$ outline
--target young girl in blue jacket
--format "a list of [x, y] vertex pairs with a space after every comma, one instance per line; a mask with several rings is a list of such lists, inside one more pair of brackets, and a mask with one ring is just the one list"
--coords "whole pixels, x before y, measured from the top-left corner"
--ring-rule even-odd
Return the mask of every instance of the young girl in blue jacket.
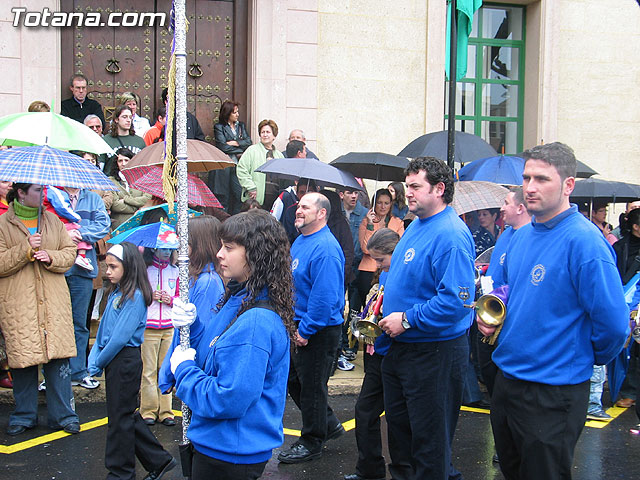
[[175, 300], [172, 316], [174, 327], [190, 326], [191, 349], [177, 347], [170, 358], [171, 369], [175, 376], [176, 393], [193, 411], [187, 435], [193, 446], [192, 480], [229, 479], [238, 480], [259, 478], [272, 454], [272, 450], [283, 443], [282, 417], [285, 405], [289, 367], [289, 342], [295, 331], [293, 320], [293, 290], [288, 241], [283, 226], [265, 211], [253, 210], [229, 218], [222, 225], [220, 231], [222, 246], [217, 256], [222, 274], [229, 282], [220, 310], [212, 320], [210, 311], [201, 316], [194, 305]]
[[143, 257], [136, 246], [127, 242], [112, 246], [106, 254], [107, 277], [114, 287], [109, 297], [88, 362], [90, 375], [99, 375], [105, 370], [107, 412], [109, 417], [105, 456], [105, 465], [109, 472], [107, 479], [135, 479], [135, 457], [139, 459], [142, 465], [149, 473], [144, 480], [157, 480], [177, 465], [175, 459], [163, 448], [145, 423], [137, 410], [142, 371], [142, 363], [140, 350], [147, 319], [147, 307], [152, 303], [152, 294]]

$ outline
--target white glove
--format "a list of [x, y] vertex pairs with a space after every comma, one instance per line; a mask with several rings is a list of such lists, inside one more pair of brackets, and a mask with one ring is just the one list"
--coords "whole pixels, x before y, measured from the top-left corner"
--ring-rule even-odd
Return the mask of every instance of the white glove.
[[195, 320], [197, 315], [196, 306], [191, 303], [186, 303], [179, 299], [180, 298], [175, 298], [173, 303], [172, 312], [172, 322], [173, 326], [177, 328], [191, 325]]
[[175, 349], [170, 358], [170, 365], [171, 371], [174, 375], [179, 364], [185, 361], [190, 360], [195, 360], [196, 352], [194, 348], [189, 348], [185, 350], [180, 346], [178, 345]]

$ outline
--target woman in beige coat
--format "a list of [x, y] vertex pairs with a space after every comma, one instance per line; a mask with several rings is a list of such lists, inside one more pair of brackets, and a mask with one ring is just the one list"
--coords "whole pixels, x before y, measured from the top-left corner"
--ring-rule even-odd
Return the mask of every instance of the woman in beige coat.
[[36, 233], [37, 215], [41, 186], [16, 182], [7, 196], [9, 204], [7, 212], [0, 217], [0, 327], [5, 336], [8, 361], [13, 375], [15, 408], [9, 420], [8, 435], [17, 435], [37, 425], [37, 399], [38, 365], [43, 364], [47, 387], [48, 423], [52, 429], [63, 429], [68, 433], [78, 433], [80, 429], [78, 418], [73, 408], [73, 397], [68, 359], [76, 355], [70, 298], [64, 274], [74, 264], [76, 247], [60, 220], [52, 213], [42, 211], [40, 233]]
[[122, 148], [117, 151], [117, 161], [114, 165], [114, 170], [110, 178], [119, 189], [114, 194], [114, 199], [111, 205], [111, 211], [112, 229], [114, 230], [150, 201], [152, 197], [151, 195], [129, 187], [129, 186], [121, 170], [134, 155], [128, 148]]

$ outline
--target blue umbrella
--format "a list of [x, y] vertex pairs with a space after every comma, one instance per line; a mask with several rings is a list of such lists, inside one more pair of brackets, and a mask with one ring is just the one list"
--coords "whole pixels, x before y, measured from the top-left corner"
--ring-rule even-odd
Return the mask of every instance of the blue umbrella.
[[[145, 215], [146, 214], [154, 210], [161, 210], [165, 212], [162, 214], [164, 217], [164, 222], [176, 226], [178, 221], [177, 218], [176, 208], [174, 205], [174, 213], [169, 214], [168, 207], [168, 203], [145, 208], [139, 210], [116, 229], [112, 233], [113, 236], [117, 236], [121, 233], [125, 232], [141, 225]], [[201, 215], [203, 213], [188, 208], [188, 216], [189, 218]]]
[[48, 185], [86, 189], [111, 190], [117, 190], [117, 188], [105, 174], [89, 162], [78, 156], [65, 151], [59, 150], [46, 145], [12, 148], [0, 152], [0, 180], [41, 185]]
[[289, 158], [276, 158], [268, 161], [256, 169], [257, 172], [268, 173], [278, 177], [294, 179], [305, 178], [317, 181], [315, 182], [321, 186], [340, 187], [347, 187], [352, 190], [362, 190], [362, 187], [351, 173], [339, 169], [316, 159], [298, 158], [293, 159]]
[[157, 222], [151, 224], [140, 226], [122, 233], [111, 238], [107, 243], [118, 244], [126, 241], [136, 245], [151, 248], [177, 249], [179, 246], [178, 236], [174, 227], [163, 222]]
[[472, 180], [477, 181], [486, 181], [506, 185], [522, 185], [522, 175], [524, 168], [524, 159], [520, 157], [512, 156], [499, 155], [473, 161], [467, 164], [458, 171], [459, 179], [466, 181]]

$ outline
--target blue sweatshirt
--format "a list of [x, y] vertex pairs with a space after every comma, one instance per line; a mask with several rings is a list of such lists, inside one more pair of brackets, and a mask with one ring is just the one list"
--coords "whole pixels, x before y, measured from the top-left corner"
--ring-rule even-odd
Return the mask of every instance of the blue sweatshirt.
[[178, 366], [175, 373], [177, 394], [192, 410], [192, 417], [187, 436], [198, 451], [210, 457], [227, 462], [245, 464], [267, 461], [272, 456], [272, 449], [280, 446], [284, 440], [282, 420], [285, 406], [289, 368], [289, 338], [281, 318], [275, 312], [262, 308], [253, 308], [240, 315], [235, 322], [226, 332], [222, 333], [238, 312], [247, 290], [243, 290], [228, 300], [214, 319], [204, 326], [198, 318], [192, 326], [193, 331], [203, 331], [197, 339], [191, 338], [192, 346], [197, 351], [195, 361], [185, 361]]
[[[81, 235], [83, 241], [92, 244], [103, 238], [110, 232], [111, 222], [103, 201], [99, 195], [89, 190], [83, 189], [79, 192], [75, 210], [81, 219], [78, 223], [81, 225], [78, 231]], [[86, 251], [86, 257], [91, 263], [93, 267], [92, 271], [83, 268], [75, 265], [65, 273], [65, 277], [72, 275], [89, 278], [96, 278], [98, 274], [98, 267], [95, 248]]]
[[451, 340], [465, 334], [473, 321], [473, 310], [465, 307], [461, 296], [468, 296], [467, 304], [472, 304], [474, 292], [474, 262], [475, 248], [471, 234], [468, 228], [449, 205], [443, 211], [424, 219], [416, 218], [405, 231], [394, 251], [384, 293], [383, 310], [385, 317], [394, 312], [406, 312], [408, 322], [412, 327], [393, 340], [401, 342], [425, 342]]
[[320, 330], [328, 326], [339, 325], [343, 323], [344, 295], [344, 276], [345, 260], [341, 247], [327, 226], [310, 235], [300, 235], [291, 246], [292, 270], [295, 289], [295, 321], [299, 323], [298, 330], [300, 336], [307, 339]]
[[607, 365], [621, 350], [628, 334], [629, 311], [624, 301], [621, 282], [616, 266], [612, 249], [601, 232], [573, 206], [544, 223], [533, 222], [520, 228], [509, 245], [506, 262], [506, 278], [510, 288], [506, 318], [492, 359], [507, 377], [552, 385], [571, 385], [587, 381], [591, 376], [594, 365]]
[[512, 238], [516, 231], [512, 227], [508, 227], [500, 236], [495, 244], [493, 253], [492, 254], [490, 264], [486, 272], [486, 276], [491, 276], [493, 281], [493, 288], [495, 289], [502, 286], [506, 283], [504, 276], [504, 265], [507, 249]]
[[[217, 305], [224, 293], [225, 289], [223, 281], [216, 271], [214, 264], [209, 264], [199, 276], [195, 282], [191, 282], [189, 290], [189, 302], [195, 305], [198, 316], [203, 324], [210, 322], [217, 312]], [[161, 392], [167, 392], [175, 385], [175, 380], [170, 368], [170, 358], [175, 348], [180, 342], [180, 334], [179, 329], [175, 329], [173, 339], [159, 372], [158, 384]]]
[[89, 375], [100, 375], [104, 369], [124, 347], [138, 347], [142, 344], [147, 320], [147, 306], [141, 291], [136, 289], [133, 300], [127, 297], [123, 302], [119, 285], [110, 295], [102, 318], [100, 322], [95, 342], [88, 357], [88, 369]]

